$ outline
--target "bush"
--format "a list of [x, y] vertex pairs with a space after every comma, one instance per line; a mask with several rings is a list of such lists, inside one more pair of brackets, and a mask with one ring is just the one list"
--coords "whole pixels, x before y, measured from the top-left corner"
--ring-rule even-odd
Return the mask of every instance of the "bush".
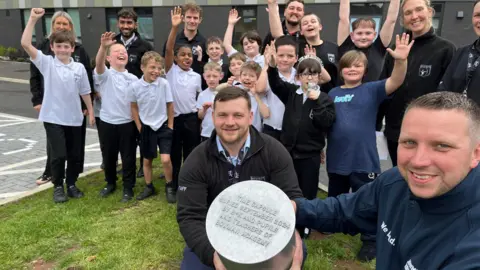
[[3, 46], [0, 45], [0, 56], [6, 56], [7, 50], [7, 48]]
[[18, 50], [16, 48], [10, 47], [7, 49], [6, 56], [7, 56], [11, 59], [9, 60], [16, 60], [20, 55], [18, 54]]

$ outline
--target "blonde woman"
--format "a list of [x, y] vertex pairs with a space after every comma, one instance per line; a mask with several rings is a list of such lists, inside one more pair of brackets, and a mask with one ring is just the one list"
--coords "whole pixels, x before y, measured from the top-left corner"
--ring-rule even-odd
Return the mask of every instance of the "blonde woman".
[[[50, 38], [49, 40], [51, 34], [56, 31], [65, 30], [72, 31], [76, 38], [72, 17], [69, 14], [63, 11], [57, 11], [52, 18], [50, 28], [50, 35], [45, 38], [42, 42], [37, 44], [37, 49], [41, 50], [46, 55], [54, 55], [51, 49]], [[31, 63], [30, 72], [30, 88], [32, 95], [32, 101], [34, 109], [39, 113], [42, 105], [44, 89], [43, 80], [43, 76], [35, 66]], [[79, 62], [85, 66], [92, 91], [93, 87], [92, 70], [90, 64], [90, 58], [82, 45], [77, 42], [75, 45], [74, 52], [72, 53], [72, 57], [75, 62]], [[49, 143], [47, 141], [47, 160], [44, 173], [36, 179], [36, 184], [41, 185], [51, 181], [51, 173]], [[77, 174], [83, 172], [84, 151], [86, 128], [86, 121], [84, 120], [82, 127], [82, 155], [81, 153], [82, 161], [74, 168], [67, 168], [67, 176], [70, 174]], [[82, 109], [86, 112], [85, 105], [82, 100]], [[93, 99], [93, 90], [92, 92], [92, 101]]]
[[[388, 102], [385, 114], [386, 124], [384, 133], [387, 139], [388, 147], [393, 166], [397, 166], [397, 150], [401, 124], [406, 106], [411, 101], [425, 94], [437, 91], [437, 88], [451, 60], [455, 50], [455, 46], [449, 41], [437, 36], [432, 25], [432, 18], [434, 14], [434, 10], [431, 5], [430, 0], [404, 0], [401, 4], [401, 21], [408, 34], [415, 41], [411, 49], [407, 60], [408, 64], [407, 73], [404, 82]], [[395, 60], [391, 55], [387, 55], [384, 66], [381, 78], [385, 79], [391, 76]]]

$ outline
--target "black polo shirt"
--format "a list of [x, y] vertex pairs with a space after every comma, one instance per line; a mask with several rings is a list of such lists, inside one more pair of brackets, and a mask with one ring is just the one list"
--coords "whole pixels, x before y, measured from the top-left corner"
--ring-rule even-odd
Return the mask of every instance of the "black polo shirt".
[[367, 71], [363, 79], [363, 82], [369, 82], [379, 80], [382, 70], [384, 63], [385, 56], [387, 51], [379, 35], [369, 48], [357, 48], [349, 36], [348, 36], [344, 42], [339, 46], [338, 50], [338, 54], [339, 59], [347, 52], [351, 50], [358, 50], [363, 52], [367, 57], [368, 63], [367, 67]]
[[[198, 30], [197, 29], [197, 34], [190, 40], [185, 36], [183, 28], [176, 36], [175, 47], [176, 49], [179, 45], [183, 45], [185, 44], [191, 47], [193, 52], [193, 58], [192, 69], [196, 72], [200, 74], [203, 74], [202, 65], [199, 64], [197, 60], [197, 56], [198, 56], [194, 47], [199, 46], [197, 45], [201, 46], [203, 52], [202, 61], [202, 62], [206, 62], [208, 61], [208, 57], [206, 53], [206, 39], [200, 34]], [[165, 55], [166, 45], [166, 41], [163, 47], [162, 54], [163, 58]]]

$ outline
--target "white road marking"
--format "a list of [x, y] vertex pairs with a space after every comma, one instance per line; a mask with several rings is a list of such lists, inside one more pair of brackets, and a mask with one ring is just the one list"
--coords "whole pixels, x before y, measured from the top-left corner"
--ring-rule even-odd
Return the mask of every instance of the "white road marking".
[[29, 80], [21, 79], [12, 78], [4, 77], [0, 77], [0, 81], [4, 81], [8, 82], [24, 84], [28, 84], [30, 83]]

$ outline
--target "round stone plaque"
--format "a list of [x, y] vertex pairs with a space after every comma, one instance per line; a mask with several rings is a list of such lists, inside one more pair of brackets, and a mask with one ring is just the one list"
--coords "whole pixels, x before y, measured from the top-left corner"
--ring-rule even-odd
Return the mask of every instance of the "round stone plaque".
[[206, 231], [209, 240], [228, 270], [242, 270], [269, 269], [282, 270], [289, 269], [292, 262], [295, 245], [295, 213], [290, 200], [284, 192], [277, 187], [269, 183], [261, 181], [250, 180], [240, 182], [229, 187], [220, 193], [210, 206], [206, 219]]

